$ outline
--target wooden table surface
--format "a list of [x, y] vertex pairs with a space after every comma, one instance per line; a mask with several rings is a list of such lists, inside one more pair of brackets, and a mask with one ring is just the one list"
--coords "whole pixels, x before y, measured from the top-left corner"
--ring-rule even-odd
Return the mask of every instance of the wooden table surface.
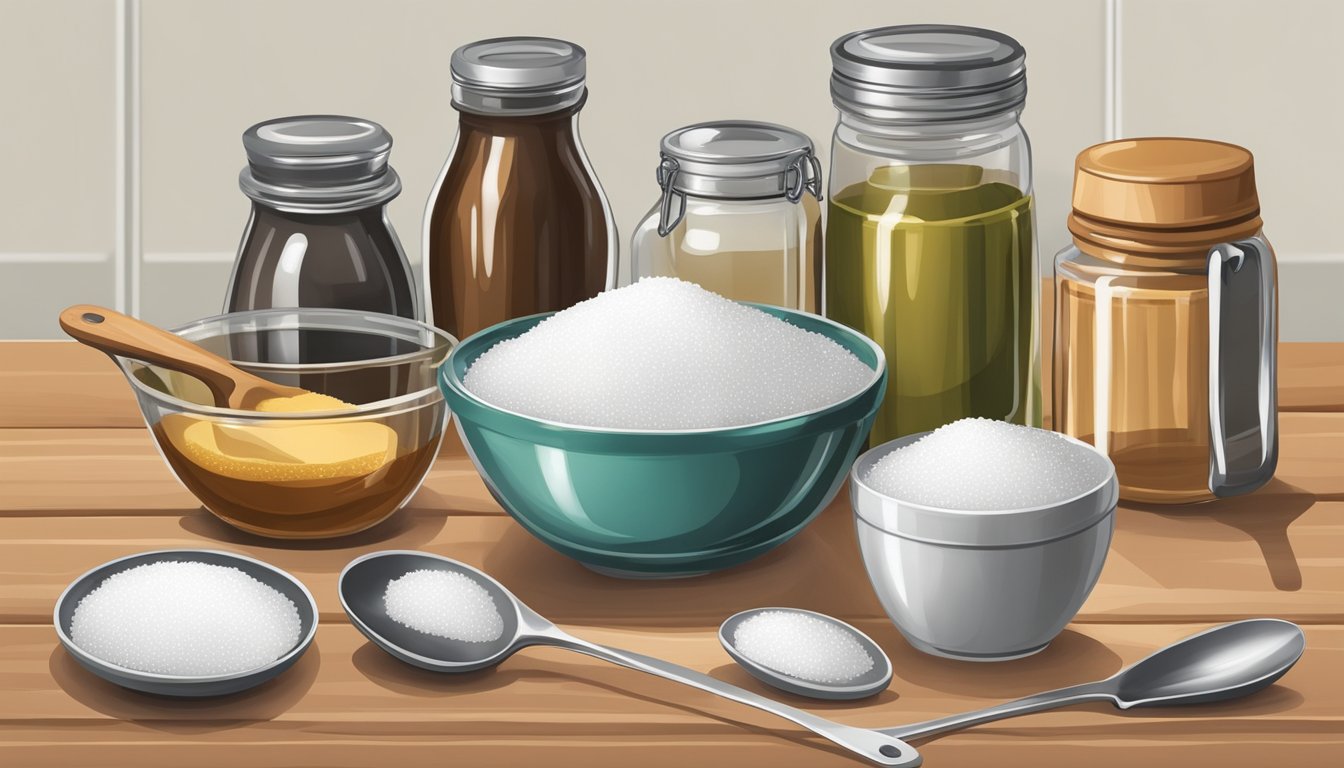
[[[1244, 700], [1211, 706], [1122, 712], [1098, 704], [1031, 715], [936, 738], [918, 745], [930, 766], [1344, 765], [1344, 345], [1284, 344], [1281, 348], [1281, 457], [1276, 479], [1255, 495], [1186, 508], [1121, 507], [1111, 551], [1099, 584], [1073, 624], [1044, 652], [1028, 659], [989, 665], [946, 661], [913, 652], [884, 616], [862, 572], [844, 493], [804, 533], [769, 555], [720, 575], [685, 581], [630, 583], [599, 577], [537, 542], [499, 510], [453, 437], [415, 500], [386, 523], [337, 543], [282, 544], [241, 533], [215, 520], [174, 480], [152, 445], [123, 379], [102, 355], [65, 342], [0, 342], [0, 691], [0, 766], [179, 765], [324, 766], [567, 765], [582, 766], [818, 766], [856, 764], [819, 738], [765, 714], [678, 685], [563, 651], [529, 648], [493, 671], [444, 678], [402, 665], [372, 646], [345, 621], [334, 587], [339, 569], [358, 554], [385, 548], [420, 549], [457, 558], [490, 572], [538, 611], [583, 637], [665, 658], [846, 723], [877, 728], [959, 712], [1049, 688], [1104, 677], [1160, 646], [1215, 623], [1255, 616], [1283, 617], [1305, 626], [1308, 648], [1303, 660], [1275, 686]], [[267, 560], [303, 579], [320, 604], [321, 624], [314, 645], [291, 671], [259, 689], [218, 700], [174, 701], [124, 691], [83, 671], [60, 649], [50, 622], [54, 600], [71, 579], [99, 563], [139, 551], [171, 547], [223, 547]], [[738, 610], [764, 605], [789, 605], [836, 614], [868, 632], [892, 657], [896, 676], [885, 694], [859, 703], [818, 703], [766, 689], [734, 666], [715, 640], [719, 621]]]

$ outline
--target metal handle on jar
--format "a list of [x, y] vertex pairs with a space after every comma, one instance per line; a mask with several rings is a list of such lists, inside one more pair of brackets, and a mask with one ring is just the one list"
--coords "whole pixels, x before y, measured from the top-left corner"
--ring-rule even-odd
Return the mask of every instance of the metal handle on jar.
[[[687, 208], [687, 202], [685, 194], [674, 190], [674, 183], [679, 170], [679, 164], [675, 159], [663, 156], [656, 170], [656, 179], [662, 191], [659, 210], [658, 233], [662, 238], [669, 235], [685, 215]], [[675, 217], [672, 217], [672, 197], [677, 197], [679, 201], [679, 207]]]
[[1234, 496], [1256, 490], [1273, 476], [1277, 461], [1277, 294], [1271, 247], [1261, 237], [1253, 237], [1247, 240], [1218, 244], [1209, 251], [1207, 265], [1209, 300], [1209, 416], [1211, 447], [1208, 489], [1219, 497]]
[[786, 199], [795, 203], [799, 201], [805, 191], [811, 193], [817, 200], [821, 200], [821, 183], [822, 173], [820, 163], [816, 156], [809, 151], [805, 151], [798, 156], [786, 172]]

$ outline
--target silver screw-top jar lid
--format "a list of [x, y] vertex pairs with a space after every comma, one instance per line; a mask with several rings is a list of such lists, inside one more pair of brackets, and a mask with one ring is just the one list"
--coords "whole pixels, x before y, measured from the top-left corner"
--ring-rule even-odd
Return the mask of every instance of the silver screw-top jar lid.
[[452, 105], [461, 111], [491, 115], [532, 115], [559, 111], [579, 103], [585, 94], [586, 52], [580, 45], [557, 39], [536, 37], [505, 37], [474, 42], [456, 49], [451, 56]]
[[402, 187], [398, 176], [388, 163], [393, 139], [380, 124], [359, 118], [329, 115], [310, 115], [279, 118], [260, 123], [247, 129], [241, 138], [249, 161], [238, 177], [241, 189], [252, 200], [283, 211], [329, 213], [353, 211], [384, 203], [398, 195]]
[[833, 102], [840, 110], [876, 121], [914, 124], [962, 120], [986, 117], [1018, 109], [1024, 104], [1027, 92], [1024, 48], [1014, 39], [1000, 32], [971, 27], [944, 25], [910, 25], [885, 27], [852, 33], [837, 39], [831, 48], [832, 66], [831, 90]]
[[[762, 122], [733, 120], [700, 123], [678, 129], [664, 136], [660, 143], [661, 157], [656, 177], [663, 194], [659, 231], [664, 237], [674, 228], [684, 214], [686, 196], [726, 199], [755, 199], [783, 197], [796, 202], [806, 191], [821, 199], [821, 171], [812, 142], [805, 134], [784, 126]], [[680, 198], [680, 213], [672, 213], [671, 204], [674, 197]]]

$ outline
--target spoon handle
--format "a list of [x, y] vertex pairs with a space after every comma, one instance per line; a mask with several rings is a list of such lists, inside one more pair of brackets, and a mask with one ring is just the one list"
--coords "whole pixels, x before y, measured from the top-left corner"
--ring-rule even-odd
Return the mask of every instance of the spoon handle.
[[979, 724], [1083, 702], [1103, 700], [1114, 701], [1114, 697], [1102, 681], [1067, 687], [1037, 694], [976, 711], [891, 728], [879, 729], [882, 733], [905, 740], [919, 739]]
[[914, 768], [922, 764], [922, 758], [915, 749], [896, 737], [875, 731], [840, 724], [764, 697], [682, 666], [640, 654], [591, 643], [554, 628], [544, 633], [545, 644], [579, 652], [623, 666], [684, 684], [771, 713], [800, 725], [860, 756], [877, 764], [905, 768]]
[[229, 397], [246, 374], [238, 370], [228, 361], [181, 337], [140, 320], [106, 308], [92, 305], [73, 305], [59, 314], [60, 327], [77, 341], [110, 354], [130, 357], [190, 375], [204, 382], [215, 397], [216, 405], [227, 406]]

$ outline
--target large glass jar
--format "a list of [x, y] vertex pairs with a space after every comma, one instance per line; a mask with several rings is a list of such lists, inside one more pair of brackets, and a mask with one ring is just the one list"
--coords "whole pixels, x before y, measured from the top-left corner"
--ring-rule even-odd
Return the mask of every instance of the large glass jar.
[[1251, 153], [1242, 148], [1218, 142], [1166, 138], [1113, 141], [1086, 149], [1078, 156], [1070, 229], [1074, 242], [1055, 257], [1054, 428], [1089, 442], [1108, 453], [1115, 465], [1123, 499], [1154, 503], [1195, 502], [1252, 491], [1271, 479], [1277, 462], [1276, 377], [1277, 304], [1275, 257], [1263, 235]]
[[452, 56], [452, 105], [461, 113], [455, 145], [432, 192], [425, 213], [423, 248], [432, 324], [459, 338], [505, 320], [540, 312], [561, 310], [616, 285], [617, 235], [610, 208], [578, 138], [578, 115], [586, 99], [586, 53], [580, 46], [560, 40], [522, 37], [478, 41], [457, 49]]
[[779, 125], [746, 121], [722, 121], [693, 125], [671, 132], [662, 139], [657, 179], [663, 194], [638, 226], [632, 240], [631, 277], [670, 276], [693, 282], [733, 300], [759, 302], [817, 313], [820, 302], [820, 165], [814, 155], [812, 142], [803, 134]]
[[832, 98], [840, 113], [832, 149], [825, 259], [827, 315], [870, 336], [885, 350], [890, 372], [886, 396], [869, 440], [874, 444], [937, 427], [963, 417], [985, 417], [1036, 426], [1041, 424], [1039, 356], [1038, 282], [1029, 141], [1018, 120], [1026, 98], [1025, 52], [1015, 40], [999, 33], [967, 27], [922, 25], [881, 28], [846, 35], [832, 45]]

